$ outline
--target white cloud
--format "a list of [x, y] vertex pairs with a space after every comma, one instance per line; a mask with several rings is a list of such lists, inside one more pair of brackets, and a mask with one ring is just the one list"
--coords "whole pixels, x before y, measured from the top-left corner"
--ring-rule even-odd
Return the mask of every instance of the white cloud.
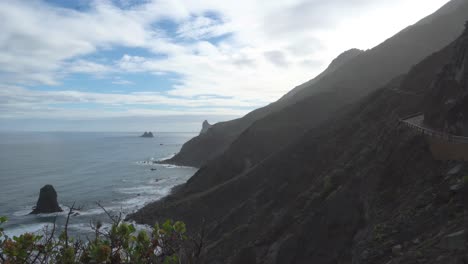
[[[209, 115], [243, 115], [251, 108], [256, 106], [255, 102], [243, 101], [235, 101], [230, 99], [213, 96], [200, 96], [196, 98], [189, 99], [164, 95], [156, 92], [110, 93], [101, 93], [70, 91], [63, 90], [59, 91], [40, 91], [11, 86], [0, 86], [0, 118], [28, 117], [53, 118], [79, 118], [81, 113], [82, 117], [102, 118], [104, 117], [127, 116], [144, 115], [142, 116], [159, 115], [200, 115], [204, 114]], [[164, 106], [163, 109], [151, 109], [152, 106]], [[86, 108], [76, 107], [84, 104], [88, 104]], [[63, 107], [64, 103], [68, 107]]]
[[65, 66], [66, 71], [70, 73], [84, 73], [97, 75], [101, 75], [113, 72], [115, 71], [110, 66], [102, 64], [97, 63], [90, 61], [80, 59], [75, 61], [74, 61]]
[[[148, 0], [139, 5], [127, 0], [122, 1], [119, 7], [106, 0], [92, 1], [90, 7], [80, 11], [56, 7], [39, 0], [20, 0], [16, 1], [0, 1], [0, 75], [3, 85], [60, 85], [62, 78], [72, 73], [99, 75], [139, 72], [160, 75], [173, 72], [179, 78], [167, 94], [105, 94], [70, 91], [64, 86], [56, 92], [32, 90], [21, 88], [1, 88], [1, 96], [8, 96], [13, 103], [0, 99], [0, 105], [3, 109], [26, 105], [32, 109], [29, 113], [24, 108], [20, 115], [33, 114], [35, 106], [45, 109], [50, 104], [71, 104], [81, 102], [109, 105], [116, 104], [158, 104], [170, 107], [192, 107], [215, 106], [221, 111], [236, 111], [235, 106], [249, 107], [253, 108], [273, 101], [293, 87], [313, 77], [323, 69], [339, 53], [350, 48], [370, 48], [412, 23], [434, 11], [448, 0], [331, 0], [327, 1], [311, 0], [260, 1], [242, 0], [229, 1], [209, 0]], [[87, 59], [86, 55], [94, 54], [116, 47], [137, 47], [162, 56], [148, 57], [123, 54], [118, 61], [97, 62]], [[169, 20], [178, 25], [171, 33], [154, 25], [163, 20]], [[113, 77], [110, 82], [124, 86], [132, 83], [118, 77]], [[222, 36], [228, 36], [212, 44], [206, 39]], [[218, 95], [212, 98], [204, 98], [203, 95]]]
[[204, 16], [198, 16], [192, 18], [188, 21], [183, 22], [178, 28], [177, 35], [183, 38], [196, 39], [201, 39], [217, 37], [231, 32], [231, 30], [228, 23]]
[[133, 85], [134, 83], [130, 81], [123, 79], [120, 77], [115, 77], [113, 81], [112, 82], [113, 84], [124, 85]]

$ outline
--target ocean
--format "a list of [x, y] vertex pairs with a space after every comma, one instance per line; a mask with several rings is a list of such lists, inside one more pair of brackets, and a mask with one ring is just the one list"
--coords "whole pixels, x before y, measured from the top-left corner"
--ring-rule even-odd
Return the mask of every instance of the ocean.
[[[104, 212], [97, 204], [98, 202], [113, 214], [127, 214], [135, 211], [146, 204], [159, 199], [169, 194], [172, 187], [184, 183], [196, 172], [195, 168], [156, 164], [152, 162], [170, 157], [179, 151], [183, 143], [195, 135], [194, 133], [155, 133], [155, 138], [141, 138], [139, 133], [124, 133], [24, 132], [8, 133], [0, 132], [0, 216], [7, 216], [9, 220], [4, 226], [6, 234], [12, 236], [27, 232], [40, 232], [55, 221], [59, 229], [63, 227], [68, 209], [73, 203], [80, 208], [77, 215], [70, 218], [69, 230], [71, 234], [79, 236], [91, 234], [90, 224], [99, 220], [109, 226], [110, 221]], [[47, 184], [53, 185], [58, 195], [58, 201], [64, 212], [53, 214], [30, 215], [31, 209], [36, 203], [39, 195], [40, 188]]]

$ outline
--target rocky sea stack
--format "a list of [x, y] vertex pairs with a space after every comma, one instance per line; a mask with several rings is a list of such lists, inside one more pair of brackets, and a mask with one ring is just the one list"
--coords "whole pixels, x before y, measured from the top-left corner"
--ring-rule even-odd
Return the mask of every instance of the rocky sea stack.
[[57, 194], [53, 186], [51, 185], [46, 185], [40, 189], [40, 193], [39, 198], [36, 205], [31, 213], [32, 214], [48, 213], [61, 212], [63, 211], [60, 207], [57, 200]]
[[202, 128], [200, 132], [200, 135], [205, 133], [213, 126], [206, 120], [205, 120], [202, 125]]
[[154, 136], [152, 132], [144, 132], [143, 135], [139, 136], [141, 137], [148, 138], [153, 138]]

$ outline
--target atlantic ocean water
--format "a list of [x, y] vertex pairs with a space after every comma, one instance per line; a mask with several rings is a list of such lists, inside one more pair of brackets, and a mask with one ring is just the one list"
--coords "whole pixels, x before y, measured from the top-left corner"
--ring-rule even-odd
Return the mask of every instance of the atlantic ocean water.
[[[80, 208], [76, 215], [71, 217], [69, 227], [70, 232], [79, 236], [91, 232], [91, 224], [99, 220], [105, 223], [110, 223], [108, 217], [97, 204], [98, 202], [113, 214], [127, 214], [133, 212], [148, 203], [162, 198], [170, 193], [171, 188], [187, 181], [195, 172], [196, 168], [157, 164], [156, 161], [170, 157], [179, 151], [183, 143], [195, 135], [194, 133], [156, 133], [154, 138], [141, 138], [138, 133], [34, 132], [0, 132], [0, 216], [7, 216], [9, 220], [4, 226], [7, 234], [11, 236], [27, 232], [39, 232], [56, 221], [58, 228], [63, 227], [66, 217], [66, 211], [73, 203]], [[31, 209], [37, 202], [40, 188], [47, 184], [52, 184], [58, 193], [58, 200], [64, 212], [55, 214], [30, 215]]]

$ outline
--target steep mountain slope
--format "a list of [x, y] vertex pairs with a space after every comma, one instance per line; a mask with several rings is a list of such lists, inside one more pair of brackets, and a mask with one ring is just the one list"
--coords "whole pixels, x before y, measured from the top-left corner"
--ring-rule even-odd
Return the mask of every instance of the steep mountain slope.
[[398, 118], [423, 110], [424, 96], [441, 67], [451, 60], [454, 51], [453, 44], [416, 65], [406, 76], [395, 79], [383, 88], [369, 95], [347, 111], [314, 129], [309, 130], [288, 146], [246, 169], [241, 173], [203, 191], [187, 195], [179, 193], [145, 208], [131, 217], [137, 221], [151, 224], [155, 221], [167, 217], [182, 219], [192, 228], [197, 229], [205, 218], [207, 231], [204, 263], [414, 263], [463, 263], [461, 258], [466, 258], [466, 241], [459, 231], [464, 229], [463, 208], [468, 209], [465, 198], [468, 194], [467, 187], [452, 188], [468, 172], [466, 168], [446, 174], [455, 164], [433, 160], [424, 137], [398, 125]]
[[[196, 167], [201, 167], [209, 161], [217, 157], [223, 153], [238, 136], [254, 122], [266, 116], [279, 108], [279, 103], [274, 103], [265, 107], [257, 109], [249, 113], [245, 116], [241, 118], [225, 122], [221, 122], [213, 125], [208, 133], [201, 134], [193, 138], [184, 144], [180, 152], [172, 158], [164, 162], [180, 165], [186, 165]], [[331, 74], [349, 60], [360, 54], [359, 50], [350, 50], [345, 52], [332, 62], [328, 68], [321, 74], [312, 80], [302, 85], [297, 87], [291, 91], [291, 98], [294, 93], [298, 92], [307, 87], [307, 85], [317, 82], [326, 75]]]
[[364, 53], [364, 51], [357, 49], [351, 49], [344, 52], [332, 61], [325, 71], [320, 74], [313, 79], [307, 82], [296, 87], [282, 97], [279, 101], [283, 101], [293, 97], [302, 90], [315, 84], [319, 81], [324, 77], [331, 74], [354, 58]]
[[[349, 103], [354, 102], [374, 89], [383, 85], [400, 74], [407, 72], [411, 66], [430, 54], [440, 49], [455, 39], [463, 29], [463, 23], [468, 15], [468, 1], [462, 0], [453, 0], [437, 12], [418, 23], [409, 27], [380, 45], [363, 53], [354, 52], [353, 56], [344, 56], [348, 59], [338, 67], [330, 66], [330, 70], [311, 81], [294, 89], [278, 101], [263, 108], [258, 109], [239, 119], [214, 125], [210, 132], [192, 139], [184, 145], [179, 154], [166, 162], [200, 167], [226, 151], [233, 141], [256, 121], [280, 111], [310, 96], [318, 96], [328, 101], [316, 98], [311, 100], [323, 101], [324, 110], [318, 104], [314, 111], [320, 112], [324, 115], [329, 115]], [[344, 104], [333, 103], [335, 98], [332, 97], [337, 96], [336, 101]], [[273, 131], [272, 129], [264, 128], [263, 130]], [[311, 125], [318, 125], [320, 120]], [[255, 145], [250, 148], [259, 149]], [[340, 98], [347, 98], [343, 102]], [[324, 93], [329, 93], [325, 97]]]
[[468, 136], [468, 81], [462, 78], [468, 74], [468, 44], [468, 32], [465, 32], [466, 37], [462, 37], [457, 43], [455, 50], [460, 56], [450, 64], [446, 65], [439, 75], [437, 82], [435, 82], [428, 96], [428, 102], [425, 111], [425, 123], [440, 130], [443, 130], [454, 135]]

